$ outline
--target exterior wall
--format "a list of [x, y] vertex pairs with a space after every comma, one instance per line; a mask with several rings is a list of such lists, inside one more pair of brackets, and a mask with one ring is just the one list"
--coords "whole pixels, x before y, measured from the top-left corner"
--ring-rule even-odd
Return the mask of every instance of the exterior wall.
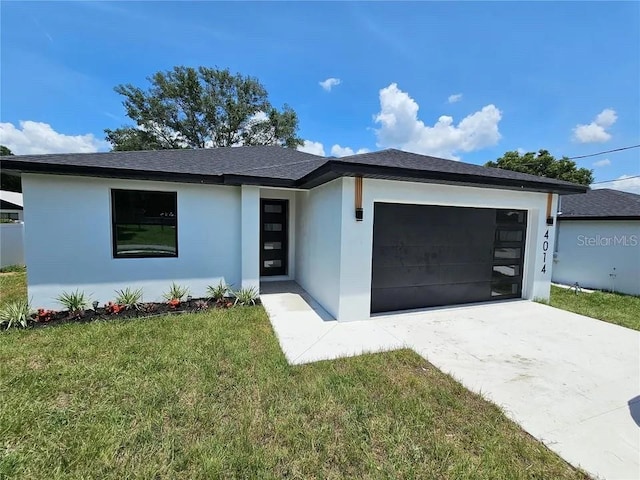
[[6, 223], [0, 224], [0, 267], [3, 267], [11, 265], [24, 265], [24, 224], [20, 222], [21, 223]]
[[[296, 190], [291, 190], [275, 189], [262, 187], [260, 190], [260, 198], [270, 199], [287, 200], [289, 205], [288, 218], [288, 273], [284, 276], [273, 276], [261, 277], [261, 281], [271, 281], [296, 280], [296, 224], [297, 217]], [[258, 224], [260, 222], [258, 217]], [[259, 255], [258, 260], [259, 263]]]
[[[343, 178], [342, 183], [342, 211], [339, 278], [340, 294], [336, 318], [341, 321], [363, 320], [370, 317], [372, 244], [373, 234], [373, 202], [383, 202], [493, 208], [522, 209], [528, 211], [528, 218], [523, 277], [523, 299], [549, 299], [553, 247], [555, 233], [553, 228], [546, 225], [547, 194], [482, 188], [369, 179], [363, 179], [363, 200], [364, 218], [362, 222], [355, 221], [354, 202], [355, 178]], [[553, 195], [552, 212], [555, 217], [557, 195]]]
[[253, 288], [259, 291], [260, 218], [260, 191], [258, 187], [245, 185], [241, 187], [241, 239], [242, 243], [241, 258], [241, 284], [242, 288]]
[[553, 281], [565, 284], [574, 284], [578, 282], [582, 287], [606, 290], [612, 290], [628, 294], [640, 295], [640, 220], [619, 221], [607, 220], [603, 221], [591, 220], [559, 220], [558, 225], [558, 237], [553, 272]]
[[295, 260], [296, 270], [295, 275], [296, 281], [324, 307], [327, 312], [337, 318], [341, 296], [340, 248], [343, 218], [342, 207], [343, 179], [338, 179], [308, 191], [296, 193], [296, 251]]
[[[54, 298], [65, 290], [81, 289], [102, 303], [114, 299], [114, 290], [127, 287], [144, 288], [144, 301], [158, 301], [173, 281], [188, 287], [194, 297], [205, 295], [207, 285], [216, 284], [221, 280], [237, 286], [241, 284], [241, 188], [234, 187], [47, 175], [24, 174], [22, 178], [25, 215], [25, 252], [30, 297], [34, 307], [59, 308]], [[178, 240], [179, 256], [175, 258], [112, 258], [111, 206], [110, 192], [111, 188], [166, 191], [177, 192], [178, 214]]]

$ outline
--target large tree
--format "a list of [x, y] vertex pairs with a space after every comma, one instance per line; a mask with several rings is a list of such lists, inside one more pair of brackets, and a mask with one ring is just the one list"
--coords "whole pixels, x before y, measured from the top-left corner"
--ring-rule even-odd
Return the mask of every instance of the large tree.
[[508, 151], [494, 162], [489, 160], [484, 166], [520, 172], [567, 181], [584, 185], [590, 185], [593, 181], [593, 171], [586, 168], [579, 168], [575, 162], [566, 157], [556, 159], [547, 150], [540, 150], [537, 152], [529, 152], [522, 155], [516, 151]]
[[[8, 175], [0, 171], [0, 189], [8, 191], [21, 192], [21, 181], [19, 177], [11, 175]], [[3, 145], [0, 145], [0, 156], [12, 156], [13, 154], [11, 150], [7, 147]]]
[[128, 84], [115, 87], [115, 91], [123, 96], [128, 117], [135, 121], [136, 126], [127, 126], [113, 130], [105, 130], [106, 138], [112, 145], [114, 150], [147, 150], [186, 148], [202, 148], [238, 145], [280, 145], [293, 148], [304, 143], [297, 135], [298, 121], [296, 113], [286, 104], [281, 111], [270, 105], [267, 92], [257, 79], [239, 74], [231, 74], [229, 70], [178, 66], [166, 72], [158, 72], [148, 78], [151, 85], [147, 90]]

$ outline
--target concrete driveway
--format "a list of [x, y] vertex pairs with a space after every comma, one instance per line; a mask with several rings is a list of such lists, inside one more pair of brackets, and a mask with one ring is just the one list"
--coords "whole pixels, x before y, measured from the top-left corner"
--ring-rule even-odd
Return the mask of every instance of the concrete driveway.
[[543, 305], [523, 300], [418, 311], [381, 316], [359, 322], [341, 323], [334, 320], [303, 290], [293, 282], [262, 285], [262, 300], [287, 359], [294, 364], [408, 347], [469, 388], [502, 407], [506, 415], [573, 465], [581, 467], [594, 476], [609, 479], [640, 479], [640, 332], [635, 331]]

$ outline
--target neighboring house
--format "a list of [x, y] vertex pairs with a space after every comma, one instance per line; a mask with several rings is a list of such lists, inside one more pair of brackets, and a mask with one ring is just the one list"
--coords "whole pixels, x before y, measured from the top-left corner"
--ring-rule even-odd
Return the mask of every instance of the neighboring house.
[[5, 267], [11, 265], [24, 265], [24, 244], [23, 239], [24, 235], [23, 214], [23, 202], [21, 193], [6, 191], [1, 190], [0, 195], [0, 267]]
[[0, 190], [0, 220], [5, 221], [23, 221], [23, 198], [21, 193]]
[[26, 256], [30, 296], [35, 306], [56, 307], [54, 298], [64, 290], [82, 289], [101, 302], [114, 298], [114, 290], [130, 286], [144, 288], [145, 301], [159, 300], [172, 281], [189, 287], [194, 297], [205, 295], [206, 287], [223, 281], [236, 287], [259, 287], [262, 280], [294, 280], [339, 321], [363, 320], [378, 312], [516, 298], [549, 298], [555, 218], [557, 194], [585, 192], [586, 187], [557, 180], [392, 150], [333, 159], [272, 146], [209, 149], [3, 157], [2, 168], [21, 173], [26, 215]]
[[595, 189], [583, 194], [565, 195], [561, 196], [558, 217], [558, 228], [553, 271], [553, 281], [570, 285], [577, 283], [582, 287], [613, 291], [636, 295], [640, 295], [640, 195], [609, 189]]

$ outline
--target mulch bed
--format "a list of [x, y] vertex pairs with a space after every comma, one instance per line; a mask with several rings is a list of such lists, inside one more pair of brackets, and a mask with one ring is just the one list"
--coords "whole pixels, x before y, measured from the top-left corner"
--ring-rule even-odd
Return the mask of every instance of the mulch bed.
[[[173, 307], [167, 303], [144, 303], [137, 309], [130, 309], [120, 306], [111, 304], [101, 307], [74, 312], [39, 309], [37, 313], [32, 315], [30, 327], [35, 328], [40, 328], [69, 323], [87, 323], [92, 321], [122, 319], [147, 318], [170, 315], [175, 315], [202, 312], [213, 308], [226, 309], [234, 306], [234, 299], [230, 298], [218, 302], [205, 298], [198, 298], [183, 302]], [[260, 299], [256, 299], [254, 304], [261, 305]]]

